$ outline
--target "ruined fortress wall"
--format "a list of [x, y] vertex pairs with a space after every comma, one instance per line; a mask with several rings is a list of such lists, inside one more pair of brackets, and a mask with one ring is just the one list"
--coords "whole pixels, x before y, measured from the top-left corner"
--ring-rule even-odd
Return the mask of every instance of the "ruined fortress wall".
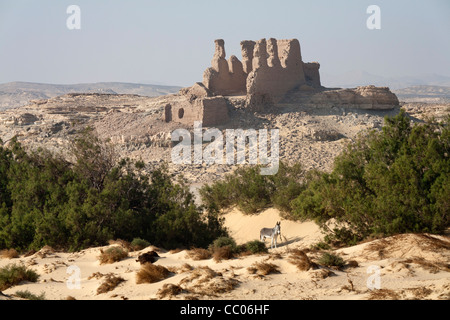
[[224, 41], [220, 39], [215, 41], [215, 53], [211, 63], [212, 66], [204, 72], [203, 83], [214, 95], [232, 95], [245, 94], [245, 86], [247, 75], [244, 71], [243, 65], [236, 56], [232, 55], [228, 61], [225, 58], [225, 54]]
[[179, 100], [173, 103], [166, 104], [164, 108], [164, 122], [178, 122], [192, 126], [195, 121], [201, 121], [206, 126], [213, 126], [225, 123], [229, 120], [227, 103], [223, 97], [209, 97], [205, 96], [201, 97], [197, 97], [194, 99], [189, 99], [193, 96], [182, 96]]
[[306, 84], [314, 88], [321, 88], [321, 83], [319, 70], [321, 65], [317, 62], [313, 62], [311, 63], [304, 63], [303, 66], [304, 71], [305, 75]]
[[166, 104], [164, 108], [164, 118], [165, 122], [173, 122], [171, 121], [187, 124], [192, 124], [197, 121], [203, 117], [203, 112], [202, 108], [199, 108], [192, 104], [187, 100], [185, 101], [178, 101], [175, 103]]
[[[305, 75], [304, 66], [301, 55], [300, 43], [297, 39], [287, 40], [278, 40], [272, 38], [255, 41], [246, 40], [241, 42], [242, 62], [234, 55], [227, 62], [225, 54], [224, 41], [220, 39], [215, 41], [215, 51], [211, 66], [204, 72], [203, 81], [204, 86], [210, 90], [214, 95], [249, 95], [262, 94], [267, 96], [271, 96], [276, 99], [282, 96], [287, 92], [295, 88], [307, 83]], [[318, 68], [319, 64], [308, 67], [309, 77], [313, 79], [312, 82], [320, 87], [320, 76], [318, 76]]]
[[204, 126], [214, 126], [219, 125], [225, 123], [229, 120], [228, 109], [226, 101], [223, 97], [212, 97], [210, 98], [206, 98], [199, 100], [200, 105], [203, 111], [202, 118], [202, 122]]
[[270, 39], [267, 41], [264, 38], [256, 43], [254, 52], [253, 63], [253, 71], [248, 75], [247, 82], [247, 95], [269, 95], [276, 101], [289, 91], [306, 83], [301, 54], [299, 40], [280, 40]]

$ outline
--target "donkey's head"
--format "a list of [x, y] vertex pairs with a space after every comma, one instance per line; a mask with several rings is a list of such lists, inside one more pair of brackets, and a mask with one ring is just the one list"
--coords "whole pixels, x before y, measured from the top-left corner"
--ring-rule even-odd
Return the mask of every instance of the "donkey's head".
[[276, 235], [277, 234], [281, 235], [281, 222], [277, 222], [275, 227], [276, 231]]

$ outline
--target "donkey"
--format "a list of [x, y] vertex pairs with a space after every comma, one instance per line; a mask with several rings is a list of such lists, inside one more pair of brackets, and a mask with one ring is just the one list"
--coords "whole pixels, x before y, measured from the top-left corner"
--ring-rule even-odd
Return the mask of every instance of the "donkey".
[[275, 227], [273, 228], [264, 228], [260, 230], [260, 239], [263, 243], [266, 237], [271, 239], [271, 250], [273, 247], [274, 241], [275, 243], [275, 248], [277, 248], [277, 236], [280, 235], [280, 240], [281, 238], [281, 228], [280, 226], [281, 222], [277, 222]]

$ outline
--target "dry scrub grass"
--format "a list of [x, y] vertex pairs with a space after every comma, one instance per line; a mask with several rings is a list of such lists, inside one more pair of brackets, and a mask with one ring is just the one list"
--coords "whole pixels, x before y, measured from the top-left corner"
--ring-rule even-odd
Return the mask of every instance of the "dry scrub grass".
[[275, 273], [280, 273], [279, 268], [277, 265], [271, 263], [263, 262], [256, 262], [251, 266], [247, 268], [250, 274], [257, 274], [263, 276]]
[[369, 254], [374, 253], [378, 254], [376, 258], [382, 259], [394, 257], [402, 257], [406, 255], [409, 255], [408, 250], [413, 247], [423, 252], [441, 253], [450, 250], [450, 238], [448, 237], [440, 236], [445, 240], [426, 234], [400, 234], [391, 237], [373, 241], [367, 246], [366, 250]]
[[178, 285], [168, 283], [170, 284], [164, 284], [162, 288], [158, 290], [157, 295], [158, 299], [163, 299], [167, 297], [171, 298], [185, 291]]
[[433, 290], [429, 288], [422, 287], [419, 287], [415, 288], [411, 288], [409, 289], [412, 293], [414, 297], [414, 299], [418, 299], [420, 300], [424, 299], [432, 293], [433, 293]]
[[106, 279], [104, 281], [97, 290], [97, 295], [100, 294], [108, 292], [113, 290], [121, 283], [125, 281], [126, 280], [122, 278], [111, 273], [106, 275]]
[[315, 264], [311, 262], [311, 261], [304, 251], [299, 249], [293, 249], [290, 254], [289, 259], [288, 261], [292, 264], [293, 264], [301, 271], [307, 271], [310, 269], [315, 267]]
[[142, 265], [140, 270], [137, 272], [136, 277], [136, 282], [137, 284], [148, 283], [154, 283], [162, 280], [166, 278], [170, 275], [170, 271], [166, 268], [162, 266], [156, 265], [149, 263], [145, 263], [147, 264]]
[[105, 250], [101, 249], [100, 250], [100, 256], [98, 257], [100, 261], [100, 264], [109, 264], [120, 261], [127, 257], [128, 257], [128, 251], [125, 250], [121, 247], [114, 246]]
[[202, 260], [206, 260], [211, 258], [212, 256], [210, 251], [202, 248], [194, 248], [192, 249], [187, 251], [186, 256], [191, 259], [195, 261]]
[[369, 296], [368, 299], [369, 300], [397, 300], [401, 299], [401, 295], [398, 293], [392, 290], [388, 289], [378, 289], [371, 291]]
[[5, 258], [10, 259], [17, 258], [19, 257], [19, 253], [14, 249], [5, 249], [0, 251], [0, 256], [1, 258]]
[[215, 248], [213, 253], [213, 257], [214, 261], [219, 262], [220, 262], [223, 260], [227, 260], [233, 258], [233, 254], [232, 250], [229, 246], [225, 246], [223, 247]]
[[219, 273], [206, 266], [195, 268], [188, 276], [180, 281], [179, 286], [183, 288], [187, 293], [192, 294], [207, 296], [218, 296], [216, 295], [232, 291], [239, 283], [239, 281], [233, 278], [225, 277], [220, 273]]
[[407, 267], [408, 265], [406, 264], [416, 264], [420, 266], [431, 273], [435, 274], [441, 271], [450, 272], [450, 264], [437, 261], [428, 261], [423, 258], [417, 257], [412, 257], [414, 258], [407, 259], [403, 261], [406, 265]]

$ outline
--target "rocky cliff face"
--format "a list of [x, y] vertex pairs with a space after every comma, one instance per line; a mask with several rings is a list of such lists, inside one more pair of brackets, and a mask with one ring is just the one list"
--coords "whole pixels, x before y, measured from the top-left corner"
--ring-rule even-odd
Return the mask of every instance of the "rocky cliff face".
[[367, 110], [388, 110], [399, 106], [399, 101], [396, 95], [391, 92], [389, 88], [385, 87], [365, 86], [364, 86], [353, 89], [328, 89], [312, 90], [308, 88], [292, 92], [286, 96], [283, 102], [288, 103], [292, 103], [296, 102], [304, 105], [322, 107], [336, 107], [351, 108]]

